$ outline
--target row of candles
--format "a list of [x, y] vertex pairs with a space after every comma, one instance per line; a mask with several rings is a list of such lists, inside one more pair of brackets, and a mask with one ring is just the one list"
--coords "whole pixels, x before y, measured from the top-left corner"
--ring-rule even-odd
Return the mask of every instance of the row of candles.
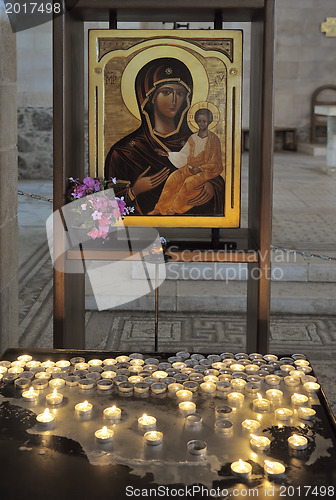
[[[295, 355], [291, 358], [278, 359], [275, 355], [260, 356], [257, 352], [249, 356], [243, 353], [234, 356], [230, 353], [208, 356], [177, 353], [176, 356], [163, 363], [154, 358], [144, 360], [142, 355], [136, 354], [103, 360], [95, 359], [85, 362], [85, 358], [73, 358], [72, 360], [48, 361], [42, 362], [34, 361], [30, 355], [19, 356], [15, 362], [0, 362], [0, 381], [3, 374], [12, 375], [18, 388], [25, 389], [24, 377], [26, 373], [25, 368], [36, 377], [31, 388], [21, 394], [26, 401], [38, 401], [40, 390], [50, 386], [54, 389], [52, 393], [46, 395], [46, 402], [54, 407], [62, 403], [63, 395], [56, 390], [68, 385], [78, 385], [82, 389], [92, 388], [96, 384], [99, 389], [106, 390], [116, 385], [120, 392], [148, 395], [150, 389], [156, 395], [167, 391], [177, 397], [180, 414], [185, 417], [185, 425], [191, 429], [198, 429], [202, 427], [202, 418], [196, 414], [196, 404], [192, 401], [193, 393], [199, 390], [203, 394], [211, 396], [219, 393], [226, 398], [230, 407], [221, 408], [237, 409], [241, 407], [245, 398], [244, 393], [257, 396], [252, 403], [253, 410], [259, 413], [268, 412], [283, 401], [283, 392], [277, 388], [282, 381], [289, 389], [295, 390], [301, 385], [310, 396], [320, 388], [315, 378], [309, 375], [311, 368], [304, 355]], [[156, 418], [144, 415], [138, 419], [138, 427], [145, 431], [144, 438], [147, 445], [160, 445], [163, 440], [163, 433], [156, 430]], [[254, 434], [261, 424], [256, 420], [247, 419], [242, 422], [242, 428], [250, 433], [250, 446], [258, 452], [267, 451], [271, 443], [267, 437]], [[299, 418], [308, 420], [314, 417], [315, 411], [311, 408], [305, 407], [309, 399], [306, 395], [295, 393], [291, 395], [291, 404], [296, 407]], [[215, 430], [229, 435], [232, 431], [232, 422], [222, 418], [226, 413], [216, 409]], [[264, 467], [265, 473], [271, 476], [282, 475], [286, 469], [280, 462], [265, 460]], [[309, 445], [306, 437], [295, 434], [288, 438], [288, 446], [295, 450], [303, 450]], [[247, 477], [251, 472], [251, 464], [240, 460], [231, 464], [232, 471]], [[95, 432], [95, 438], [102, 443], [111, 441], [115, 432], [105, 426]], [[206, 451], [206, 445], [203, 441], [192, 440], [187, 445], [189, 453], [203, 455]], [[121, 419], [121, 410], [114, 406], [104, 409], [104, 417], [114, 424]], [[37, 422], [47, 427], [53, 423], [55, 417], [47, 408], [44, 413], [37, 415]], [[290, 408], [275, 408], [274, 413], [277, 420], [288, 421], [294, 413]], [[78, 415], [91, 416], [93, 405], [86, 401], [76, 405], [75, 410]], [[262, 379], [270, 388], [266, 393], [267, 398], [263, 398], [258, 391]], [[127, 377], [120, 372], [127, 373], [134, 373]], [[84, 378], [75, 375], [76, 371], [81, 374]], [[138, 374], [146, 374], [145, 378]]]

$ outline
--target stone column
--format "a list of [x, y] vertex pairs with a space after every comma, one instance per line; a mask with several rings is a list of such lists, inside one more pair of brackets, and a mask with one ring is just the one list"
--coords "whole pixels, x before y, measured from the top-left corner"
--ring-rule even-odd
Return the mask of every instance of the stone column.
[[12, 31], [5, 9], [4, 3], [0, 1], [0, 131], [0, 355], [9, 347], [17, 347], [18, 339], [18, 235], [17, 212], [17, 180], [18, 176], [17, 161], [17, 130], [16, 79], [16, 36]]

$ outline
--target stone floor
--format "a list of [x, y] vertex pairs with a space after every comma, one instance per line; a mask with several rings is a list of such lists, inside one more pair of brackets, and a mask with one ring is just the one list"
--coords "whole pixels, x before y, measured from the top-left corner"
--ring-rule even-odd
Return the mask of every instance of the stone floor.
[[[305, 352], [309, 357], [335, 412], [336, 408], [336, 391], [334, 383], [336, 372], [335, 358], [336, 354], [336, 262], [300, 256], [284, 264], [285, 278], [281, 283], [272, 283], [271, 351], [276, 353]], [[311, 251], [315, 253], [336, 256], [334, 249], [336, 230], [336, 177], [330, 177], [322, 172], [323, 158], [291, 153], [275, 154], [274, 191], [273, 246]], [[52, 347], [52, 270], [44, 228], [45, 220], [51, 212], [51, 204], [19, 196], [20, 284], [20, 345], [26, 347]], [[240, 351], [245, 349], [245, 315], [238, 310], [236, 315], [229, 310], [224, 313], [212, 310], [206, 302], [196, 315], [194, 311], [165, 311], [160, 314], [160, 339], [159, 350], [170, 351], [185, 349], [208, 351], [210, 345], [213, 352], [227, 350]], [[87, 348], [153, 351], [154, 316], [150, 313], [135, 309], [124, 311], [88, 311], [86, 317], [86, 330]], [[53, 194], [50, 181], [20, 181], [19, 189], [49, 197]], [[242, 173], [242, 226], [246, 225], [247, 189], [246, 156]], [[232, 283], [239, 294], [243, 283]], [[215, 285], [211, 282], [208, 294], [208, 300]]]

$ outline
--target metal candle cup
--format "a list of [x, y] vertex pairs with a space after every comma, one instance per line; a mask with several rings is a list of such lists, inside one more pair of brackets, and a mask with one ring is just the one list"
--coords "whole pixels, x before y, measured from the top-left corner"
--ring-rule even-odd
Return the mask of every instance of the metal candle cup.
[[155, 430], [156, 428], [156, 418], [152, 416], [149, 416], [145, 414], [143, 414], [142, 417], [138, 418], [138, 425], [140, 429], [144, 431]]
[[223, 419], [218, 419], [220, 420], [216, 420], [214, 426], [215, 427], [215, 431], [221, 434], [230, 436], [231, 434], [232, 436], [233, 428], [233, 424], [229, 420]]
[[22, 396], [25, 401], [32, 402], [36, 402], [39, 396], [39, 392], [32, 387], [29, 387], [31, 388], [27, 391], [22, 392]]
[[257, 431], [260, 427], [260, 423], [258, 421], [250, 419], [245, 419], [242, 423], [242, 429], [247, 432], [249, 433], [253, 433]]
[[207, 450], [207, 446], [205, 442], [197, 440], [192, 440], [187, 443], [187, 449], [190, 454], [195, 455], [202, 455], [206, 454]]
[[292, 416], [293, 415], [293, 411], [287, 408], [278, 408], [274, 413], [275, 416], [278, 420], [285, 421], [289, 420]]
[[280, 477], [284, 474], [285, 470], [285, 466], [282, 463], [275, 461], [264, 460], [264, 471], [267, 476], [272, 479], [274, 479]]
[[232, 463], [231, 465], [231, 469], [234, 474], [244, 478], [246, 478], [250, 476], [252, 471], [252, 466], [248, 463], [240, 459], [237, 461]]
[[105, 418], [113, 422], [114, 423], [118, 422], [121, 418], [121, 409], [117, 407], [114, 404], [114, 406], [106, 408], [103, 410], [103, 414]]
[[272, 404], [276, 404], [281, 402], [283, 398], [283, 392], [279, 390], [275, 389], [270, 389], [266, 391], [266, 395], [269, 400], [270, 400]]
[[237, 408], [242, 406], [244, 399], [244, 395], [240, 393], [236, 392], [233, 392], [228, 394], [228, 396], [227, 397], [229, 405]]
[[316, 392], [320, 389], [320, 385], [318, 383], [314, 382], [306, 382], [303, 384], [303, 388], [306, 392], [310, 393], [314, 393]]
[[49, 429], [53, 427], [54, 422], [55, 418], [53, 414], [51, 413], [50, 412], [48, 408], [46, 408], [44, 412], [40, 414], [37, 415], [36, 420], [41, 428], [45, 429]]
[[290, 388], [294, 388], [300, 385], [301, 381], [299, 377], [295, 376], [289, 376], [291, 375], [284, 377], [284, 381], [285, 385], [289, 387]]
[[49, 405], [51, 405], [55, 406], [61, 404], [63, 400], [63, 394], [59, 393], [56, 388], [52, 391], [54, 392], [47, 395], [46, 396], [46, 400]]
[[105, 426], [102, 428], [97, 430], [94, 434], [97, 441], [103, 444], [111, 442], [114, 434], [114, 431], [110, 429], [109, 429]]
[[271, 386], [277, 386], [279, 385], [281, 381], [281, 377], [280, 377], [276, 375], [266, 375], [264, 381], [265, 379], [266, 384], [270, 385]]
[[202, 427], [202, 419], [200, 415], [194, 414], [190, 414], [192, 415], [187, 415], [185, 419], [185, 425], [188, 429], [195, 430], [200, 430]]
[[309, 420], [313, 419], [316, 414], [316, 411], [314, 410], [315, 409], [302, 407], [298, 409], [298, 417], [301, 419], [305, 420]]
[[149, 431], [144, 434], [144, 438], [147, 445], [152, 446], [156, 446], [162, 444], [163, 438], [163, 433], [158, 431]]
[[295, 406], [302, 406], [308, 403], [308, 397], [304, 395], [295, 393], [291, 396], [291, 403]]
[[294, 434], [288, 438], [288, 446], [294, 450], [300, 451], [306, 449], [308, 446], [308, 440], [306, 437], [299, 435]]
[[172, 394], [176, 394], [177, 391], [183, 390], [183, 385], [179, 383], [172, 383], [168, 385], [168, 392]]
[[195, 403], [188, 401], [184, 401], [180, 403], [179, 404], [179, 411], [181, 415], [185, 417], [196, 412], [196, 407]]
[[251, 433], [251, 437], [250, 444], [252, 448], [260, 452], [262, 452], [268, 450], [270, 446], [270, 440], [265, 436], [259, 436], [252, 434]]
[[91, 415], [91, 413], [92, 415], [93, 405], [87, 401], [84, 401], [84, 402], [76, 404], [75, 409], [76, 413], [80, 416], [83, 417], [87, 417]]
[[260, 394], [261, 393], [257, 393], [257, 398], [253, 400], [253, 410], [259, 412], [266, 412], [270, 410], [270, 404], [269, 400], [265, 399], [264, 400]]
[[191, 401], [193, 393], [191, 391], [187, 390], [179, 390], [176, 392], [176, 396], [177, 398], [180, 402], [185, 401]]

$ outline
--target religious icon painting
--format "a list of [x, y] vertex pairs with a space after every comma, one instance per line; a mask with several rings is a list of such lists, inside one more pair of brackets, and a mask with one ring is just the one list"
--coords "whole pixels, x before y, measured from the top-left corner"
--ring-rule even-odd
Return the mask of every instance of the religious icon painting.
[[118, 196], [124, 196], [127, 206], [134, 207], [134, 212], [123, 220], [125, 224], [131, 226], [176, 227], [239, 227], [240, 219], [241, 121], [242, 55], [242, 31], [192, 30], [91, 30], [89, 36], [89, 143], [90, 175], [107, 178]]

